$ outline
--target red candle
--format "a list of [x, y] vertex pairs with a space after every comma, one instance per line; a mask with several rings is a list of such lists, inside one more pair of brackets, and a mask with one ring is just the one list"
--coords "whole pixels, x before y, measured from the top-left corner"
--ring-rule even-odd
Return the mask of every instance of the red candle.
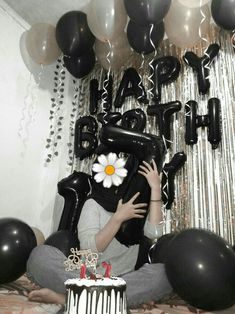
[[80, 279], [82, 279], [86, 278], [86, 265], [84, 264], [82, 264], [80, 270]]
[[102, 262], [102, 266], [105, 268], [105, 272], [104, 277], [109, 278], [111, 277], [111, 264], [110, 264], [106, 262]]

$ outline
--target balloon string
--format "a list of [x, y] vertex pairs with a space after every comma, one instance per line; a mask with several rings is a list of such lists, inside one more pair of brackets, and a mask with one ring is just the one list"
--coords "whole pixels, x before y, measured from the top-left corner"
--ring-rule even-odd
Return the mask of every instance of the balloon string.
[[189, 116], [190, 118], [191, 112], [191, 108], [187, 102], [185, 105], [185, 109], [186, 107], [189, 108], [188, 112], [185, 112], [185, 116]]
[[102, 107], [105, 114], [104, 113], [103, 119], [105, 123], [107, 123], [106, 118], [108, 114], [107, 109], [105, 109], [105, 103], [107, 102], [108, 94], [107, 85], [109, 84], [109, 80], [111, 71], [111, 60], [110, 62], [111, 48], [112, 46], [109, 40], [108, 39], [109, 50], [106, 56], [106, 59], [108, 63], [108, 70], [107, 75], [103, 83], [102, 103]]
[[[200, 0], [200, 12], [202, 16], [202, 17], [199, 28], [199, 35], [200, 39], [206, 43], [208, 46], [209, 42], [208, 39], [205, 37], [203, 37], [201, 28], [202, 26], [202, 25], [206, 19], [206, 15], [204, 13], [202, 9], [202, 0]], [[205, 48], [204, 51], [204, 55], [206, 55], [208, 59], [205, 65], [205, 68], [209, 69], [208, 70], [208, 74], [206, 78], [205, 76], [205, 79], [209, 79], [210, 75], [209, 72], [210, 74], [210, 66], [209, 68], [210, 61], [210, 57], [208, 53], [207, 52], [207, 48]]]
[[143, 80], [141, 75], [140, 74], [140, 70], [144, 68], [145, 59], [144, 54], [145, 53], [141, 53], [142, 61], [140, 66], [139, 69], [138, 73], [140, 81], [139, 79], [139, 81], [138, 86], [142, 93], [142, 94], [137, 97], [137, 100], [141, 100], [144, 96], [144, 91], [142, 86]]
[[173, 142], [173, 141], [166, 139], [164, 135], [162, 135], [162, 138], [164, 146], [166, 151], [168, 150], [167, 143], [168, 143], [172, 144]]
[[154, 74], [154, 68], [152, 64], [153, 63], [155, 58], [156, 58], [157, 52], [156, 47], [153, 42], [151, 37], [152, 35], [153, 27], [154, 29], [154, 24], [151, 24], [150, 29], [149, 35], [150, 41], [151, 44], [154, 49], [154, 55], [152, 59], [149, 64], [150, 67], [152, 71], [151, 70], [151, 74], [152, 75], [148, 76], [148, 79], [150, 83], [150, 88], [148, 90], [148, 94], [150, 95], [150, 99], [154, 97], [154, 95], [152, 91], [154, 84], [153, 78]]

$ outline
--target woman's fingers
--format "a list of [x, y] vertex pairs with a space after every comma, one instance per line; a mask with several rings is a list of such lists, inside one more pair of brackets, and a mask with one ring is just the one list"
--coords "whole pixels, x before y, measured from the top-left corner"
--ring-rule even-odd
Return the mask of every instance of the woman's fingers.
[[157, 166], [154, 159], [152, 159], [153, 169], [158, 172], [157, 167]]
[[136, 200], [140, 193], [141, 192], [137, 192], [129, 201], [131, 203], [132, 203]]
[[150, 171], [154, 170], [153, 169], [150, 164], [145, 161], [143, 161], [143, 163], [145, 166], [145, 168], [146, 166], [149, 171]]
[[134, 207], [134, 208], [138, 209], [136, 208], [141, 208], [146, 207], [149, 205], [146, 203], [138, 203], [133, 205]]

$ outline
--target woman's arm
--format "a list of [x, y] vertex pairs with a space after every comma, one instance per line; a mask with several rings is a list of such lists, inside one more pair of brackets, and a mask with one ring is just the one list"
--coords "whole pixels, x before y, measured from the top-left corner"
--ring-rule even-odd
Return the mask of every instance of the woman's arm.
[[135, 200], [138, 197], [139, 193], [138, 191], [128, 202], [122, 204], [122, 200], [119, 201], [117, 209], [105, 226], [95, 235], [96, 245], [98, 252], [103, 252], [114, 238], [121, 225], [123, 222], [133, 218], [143, 218], [146, 211], [145, 209], [142, 209], [148, 205], [144, 203], [133, 204]]
[[161, 209], [162, 205], [161, 196], [161, 192], [160, 177], [158, 173], [156, 164], [154, 160], [152, 160], [152, 166], [148, 163], [144, 161], [143, 160], [143, 165], [139, 166], [141, 170], [137, 171], [141, 174], [146, 178], [151, 189], [151, 193], [149, 205], [149, 213], [148, 218], [149, 222], [153, 225], [157, 225], [163, 222], [163, 218]]

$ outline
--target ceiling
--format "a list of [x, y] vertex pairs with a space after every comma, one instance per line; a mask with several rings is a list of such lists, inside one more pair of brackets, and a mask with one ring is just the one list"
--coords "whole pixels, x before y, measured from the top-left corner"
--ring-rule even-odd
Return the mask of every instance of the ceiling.
[[41, 22], [50, 24], [55, 25], [61, 16], [65, 13], [69, 11], [76, 10], [81, 10], [86, 12], [86, 8], [90, 0], [4, 0], [4, 2], [20, 15], [27, 23], [31, 25]]

